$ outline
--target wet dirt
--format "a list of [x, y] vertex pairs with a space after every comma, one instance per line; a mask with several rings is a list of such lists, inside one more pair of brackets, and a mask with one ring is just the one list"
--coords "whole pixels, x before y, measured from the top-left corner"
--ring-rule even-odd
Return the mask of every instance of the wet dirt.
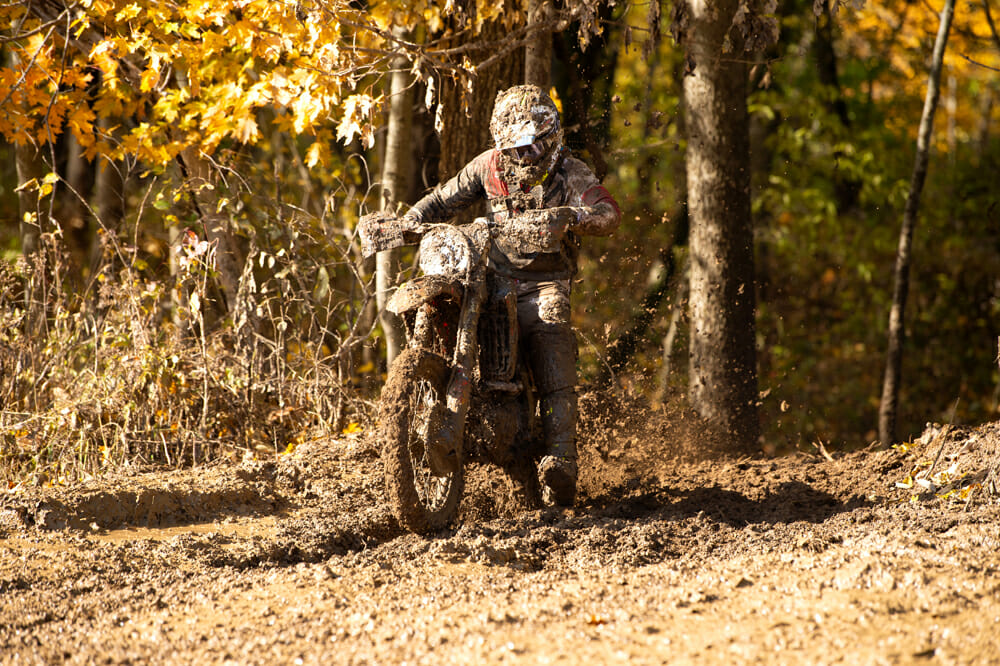
[[934, 429], [906, 448], [829, 455], [819, 448], [782, 458], [697, 462], [697, 429], [682, 437], [676, 419], [645, 414], [640, 428], [610, 427], [586, 401], [581, 492], [574, 508], [528, 511], [502, 499], [503, 487], [490, 466], [472, 466], [458, 519], [451, 528], [425, 538], [403, 532], [385, 505], [379, 454], [366, 434], [309, 442], [276, 459], [171, 472], [125, 474], [66, 488], [29, 489], [0, 496], [0, 663], [639, 663], [1000, 663], [1000, 506], [989, 484], [1000, 453], [1000, 423], [973, 429]]

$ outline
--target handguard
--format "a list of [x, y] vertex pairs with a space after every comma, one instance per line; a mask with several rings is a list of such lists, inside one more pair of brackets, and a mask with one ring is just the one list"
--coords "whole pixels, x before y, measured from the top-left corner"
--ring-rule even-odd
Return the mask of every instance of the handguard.
[[361, 242], [362, 253], [365, 258], [371, 257], [376, 253], [419, 242], [423, 229], [423, 225], [406, 217], [401, 218], [389, 213], [378, 211], [363, 216], [358, 223], [358, 230]]

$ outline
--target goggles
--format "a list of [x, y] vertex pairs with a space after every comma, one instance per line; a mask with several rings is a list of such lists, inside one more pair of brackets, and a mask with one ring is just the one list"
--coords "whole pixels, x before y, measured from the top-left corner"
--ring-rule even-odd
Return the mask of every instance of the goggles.
[[535, 165], [547, 152], [555, 135], [550, 131], [537, 138], [533, 132], [525, 133], [515, 139], [510, 146], [503, 150], [518, 163], [524, 165]]
[[521, 146], [508, 149], [507, 152], [515, 158], [518, 163], [525, 164], [534, 164], [544, 155], [546, 146], [544, 141], [539, 141], [525, 146]]

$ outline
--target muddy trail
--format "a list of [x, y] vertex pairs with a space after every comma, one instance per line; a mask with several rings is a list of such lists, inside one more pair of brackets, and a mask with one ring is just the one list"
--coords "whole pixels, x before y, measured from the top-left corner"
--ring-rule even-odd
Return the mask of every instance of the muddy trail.
[[504, 480], [488, 467], [471, 468], [459, 518], [451, 529], [425, 538], [402, 532], [383, 501], [381, 465], [372, 438], [364, 434], [309, 442], [278, 458], [171, 472], [131, 473], [75, 486], [25, 490], [0, 496], [0, 662], [5, 663], [236, 663], [242, 664], [483, 663], [1000, 663], [1000, 505], [997, 500], [1000, 423], [973, 429], [931, 430], [907, 448], [830, 455], [821, 449], [780, 458], [698, 463], [663, 436], [625, 434], [599, 427], [584, 438], [581, 494], [573, 509], [527, 510], [506, 499]]

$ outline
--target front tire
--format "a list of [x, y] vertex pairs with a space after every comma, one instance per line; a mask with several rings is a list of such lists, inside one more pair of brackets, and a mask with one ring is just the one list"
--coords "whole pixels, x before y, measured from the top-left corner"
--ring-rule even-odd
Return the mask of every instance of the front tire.
[[426, 452], [426, 441], [428, 418], [434, 405], [445, 400], [449, 375], [448, 363], [444, 358], [427, 350], [410, 348], [403, 351], [392, 365], [380, 401], [380, 437], [388, 496], [393, 512], [403, 527], [414, 532], [425, 533], [443, 528], [455, 517], [464, 482], [461, 462], [456, 471], [437, 477], [431, 470]]

